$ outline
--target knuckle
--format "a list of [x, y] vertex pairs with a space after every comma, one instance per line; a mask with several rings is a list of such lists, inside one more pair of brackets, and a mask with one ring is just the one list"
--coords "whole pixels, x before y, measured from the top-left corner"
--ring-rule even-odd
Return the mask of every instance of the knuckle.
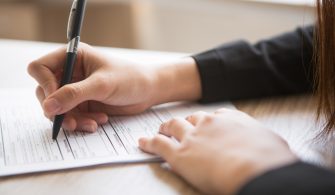
[[179, 120], [178, 118], [175, 118], [171, 119], [169, 123], [172, 124], [176, 124], [180, 121]]
[[42, 89], [39, 85], [37, 88], [36, 86], [35, 93], [35, 94], [37, 97], [40, 96], [40, 95], [42, 91]]
[[168, 125], [169, 123], [169, 126], [175, 126], [179, 124], [180, 120], [179, 118], [173, 118], [169, 121]]
[[35, 72], [36, 69], [38, 65], [37, 61], [33, 61], [29, 63], [27, 68], [27, 72], [30, 73], [28, 74], [32, 76]]
[[214, 117], [212, 115], [208, 115], [208, 114], [204, 116], [202, 120], [202, 122], [206, 124], [211, 123], [214, 121]]
[[188, 116], [184, 119], [186, 119], [188, 121], [192, 120], [192, 115]]
[[45, 117], [51, 121], [53, 121], [53, 117], [44, 112], [45, 113], [43, 113]]
[[192, 119], [200, 119], [207, 115], [209, 113], [207, 113], [203, 111], [198, 111], [196, 112], [192, 115], [191, 116]]

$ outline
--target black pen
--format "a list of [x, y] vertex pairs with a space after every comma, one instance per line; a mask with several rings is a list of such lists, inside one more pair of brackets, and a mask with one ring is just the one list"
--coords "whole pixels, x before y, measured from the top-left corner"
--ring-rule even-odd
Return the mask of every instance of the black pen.
[[[68, 44], [66, 58], [66, 62], [63, 68], [63, 76], [61, 81], [60, 86], [61, 87], [71, 82], [75, 63], [76, 63], [77, 53], [78, 46], [80, 41], [80, 34], [84, 16], [86, 4], [86, 0], [74, 0], [71, 10], [68, 22], [67, 33]], [[63, 122], [65, 114], [61, 114], [63, 115], [57, 115], [54, 120], [53, 126], [52, 139], [57, 139], [57, 137]]]

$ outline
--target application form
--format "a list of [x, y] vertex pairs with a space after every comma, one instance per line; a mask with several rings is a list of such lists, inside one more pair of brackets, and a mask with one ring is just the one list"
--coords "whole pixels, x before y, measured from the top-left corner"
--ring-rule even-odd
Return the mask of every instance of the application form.
[[230, 104], [216, 104], [203, 106], [191, 103], [175, 103], [167, 104], [155, 107], [141, 114], [132, 116], [118, 116], [110, 117], [108, 123], [101, 126], [100, 125], [96, 133], [87, 133], [78, 131], [74, 132], [69, 132], [62, 129], [56, 141], [52, 140], [51, 136], [52, 130], [52, 124], [49, 120], [45, 118], [39, 104], [35, 98], [34, 90], [0, 90], [0, 176], [65, 169], [112, 163], [148, 162], [153, 161], [161, 161], [159, 157], [142, 152], [138, 147], [138, 139], [141, 137], [151, 137], [157, 134], [160, 124], [175, 116], [185, 117], [190, 114], [199, 110], [212, 112], [222, 107], [234, 107]]

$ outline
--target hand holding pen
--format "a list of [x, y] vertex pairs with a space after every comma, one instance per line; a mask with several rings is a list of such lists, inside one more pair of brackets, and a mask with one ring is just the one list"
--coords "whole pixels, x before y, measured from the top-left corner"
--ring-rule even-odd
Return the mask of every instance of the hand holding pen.
[[197, 67], [194, 59], [190, 57], [178, 59], [168, 64], [164, 63], [160, 65], [150, 66], [144, 65], [143, 62], [130, 61], [119, 58], [115, 55], [106, 56], [85, 43], [81, 43], [77, 55], [77, 60], [73, 69], [73, 75], [72, 82], [64, 86], [59, 88], [61, 81], [60, 75], [64, 74], [64, 68], [67, 52], [67, 48], [62, 48], [52, 52], [30, 63], [28, 70], [29, 74], [38, 82], [38, 86], [36, 90], [36, 94], [39, 101], [42, 106], [45, 116], [50, 119], [54, 119], [54, 116], [66, 113], [62, 123], [58, 124], [66, 130], [73, 131], [96, 132], [98, 126], [108, 122], [108, 115], [131, 115], [141, 113], [154, 105], [174, 101], [194, 101], [200, 98], [201, 92], [201, 85]]

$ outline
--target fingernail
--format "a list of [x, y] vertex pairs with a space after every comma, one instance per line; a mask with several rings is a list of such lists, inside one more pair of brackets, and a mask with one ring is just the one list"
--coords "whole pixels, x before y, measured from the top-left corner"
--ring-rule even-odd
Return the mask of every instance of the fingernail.
[[52, 115], [56, 114], [61, 110], [61, 106], [59, 102], [55, 99], [51, 99], [47, 100], [44, 104], [44, 108], [46, 112], [50, 115]]
[[95, 130], [95, 129], [93, 125], [85, 125], [81, 128], [85, 131], [94, 132]]

